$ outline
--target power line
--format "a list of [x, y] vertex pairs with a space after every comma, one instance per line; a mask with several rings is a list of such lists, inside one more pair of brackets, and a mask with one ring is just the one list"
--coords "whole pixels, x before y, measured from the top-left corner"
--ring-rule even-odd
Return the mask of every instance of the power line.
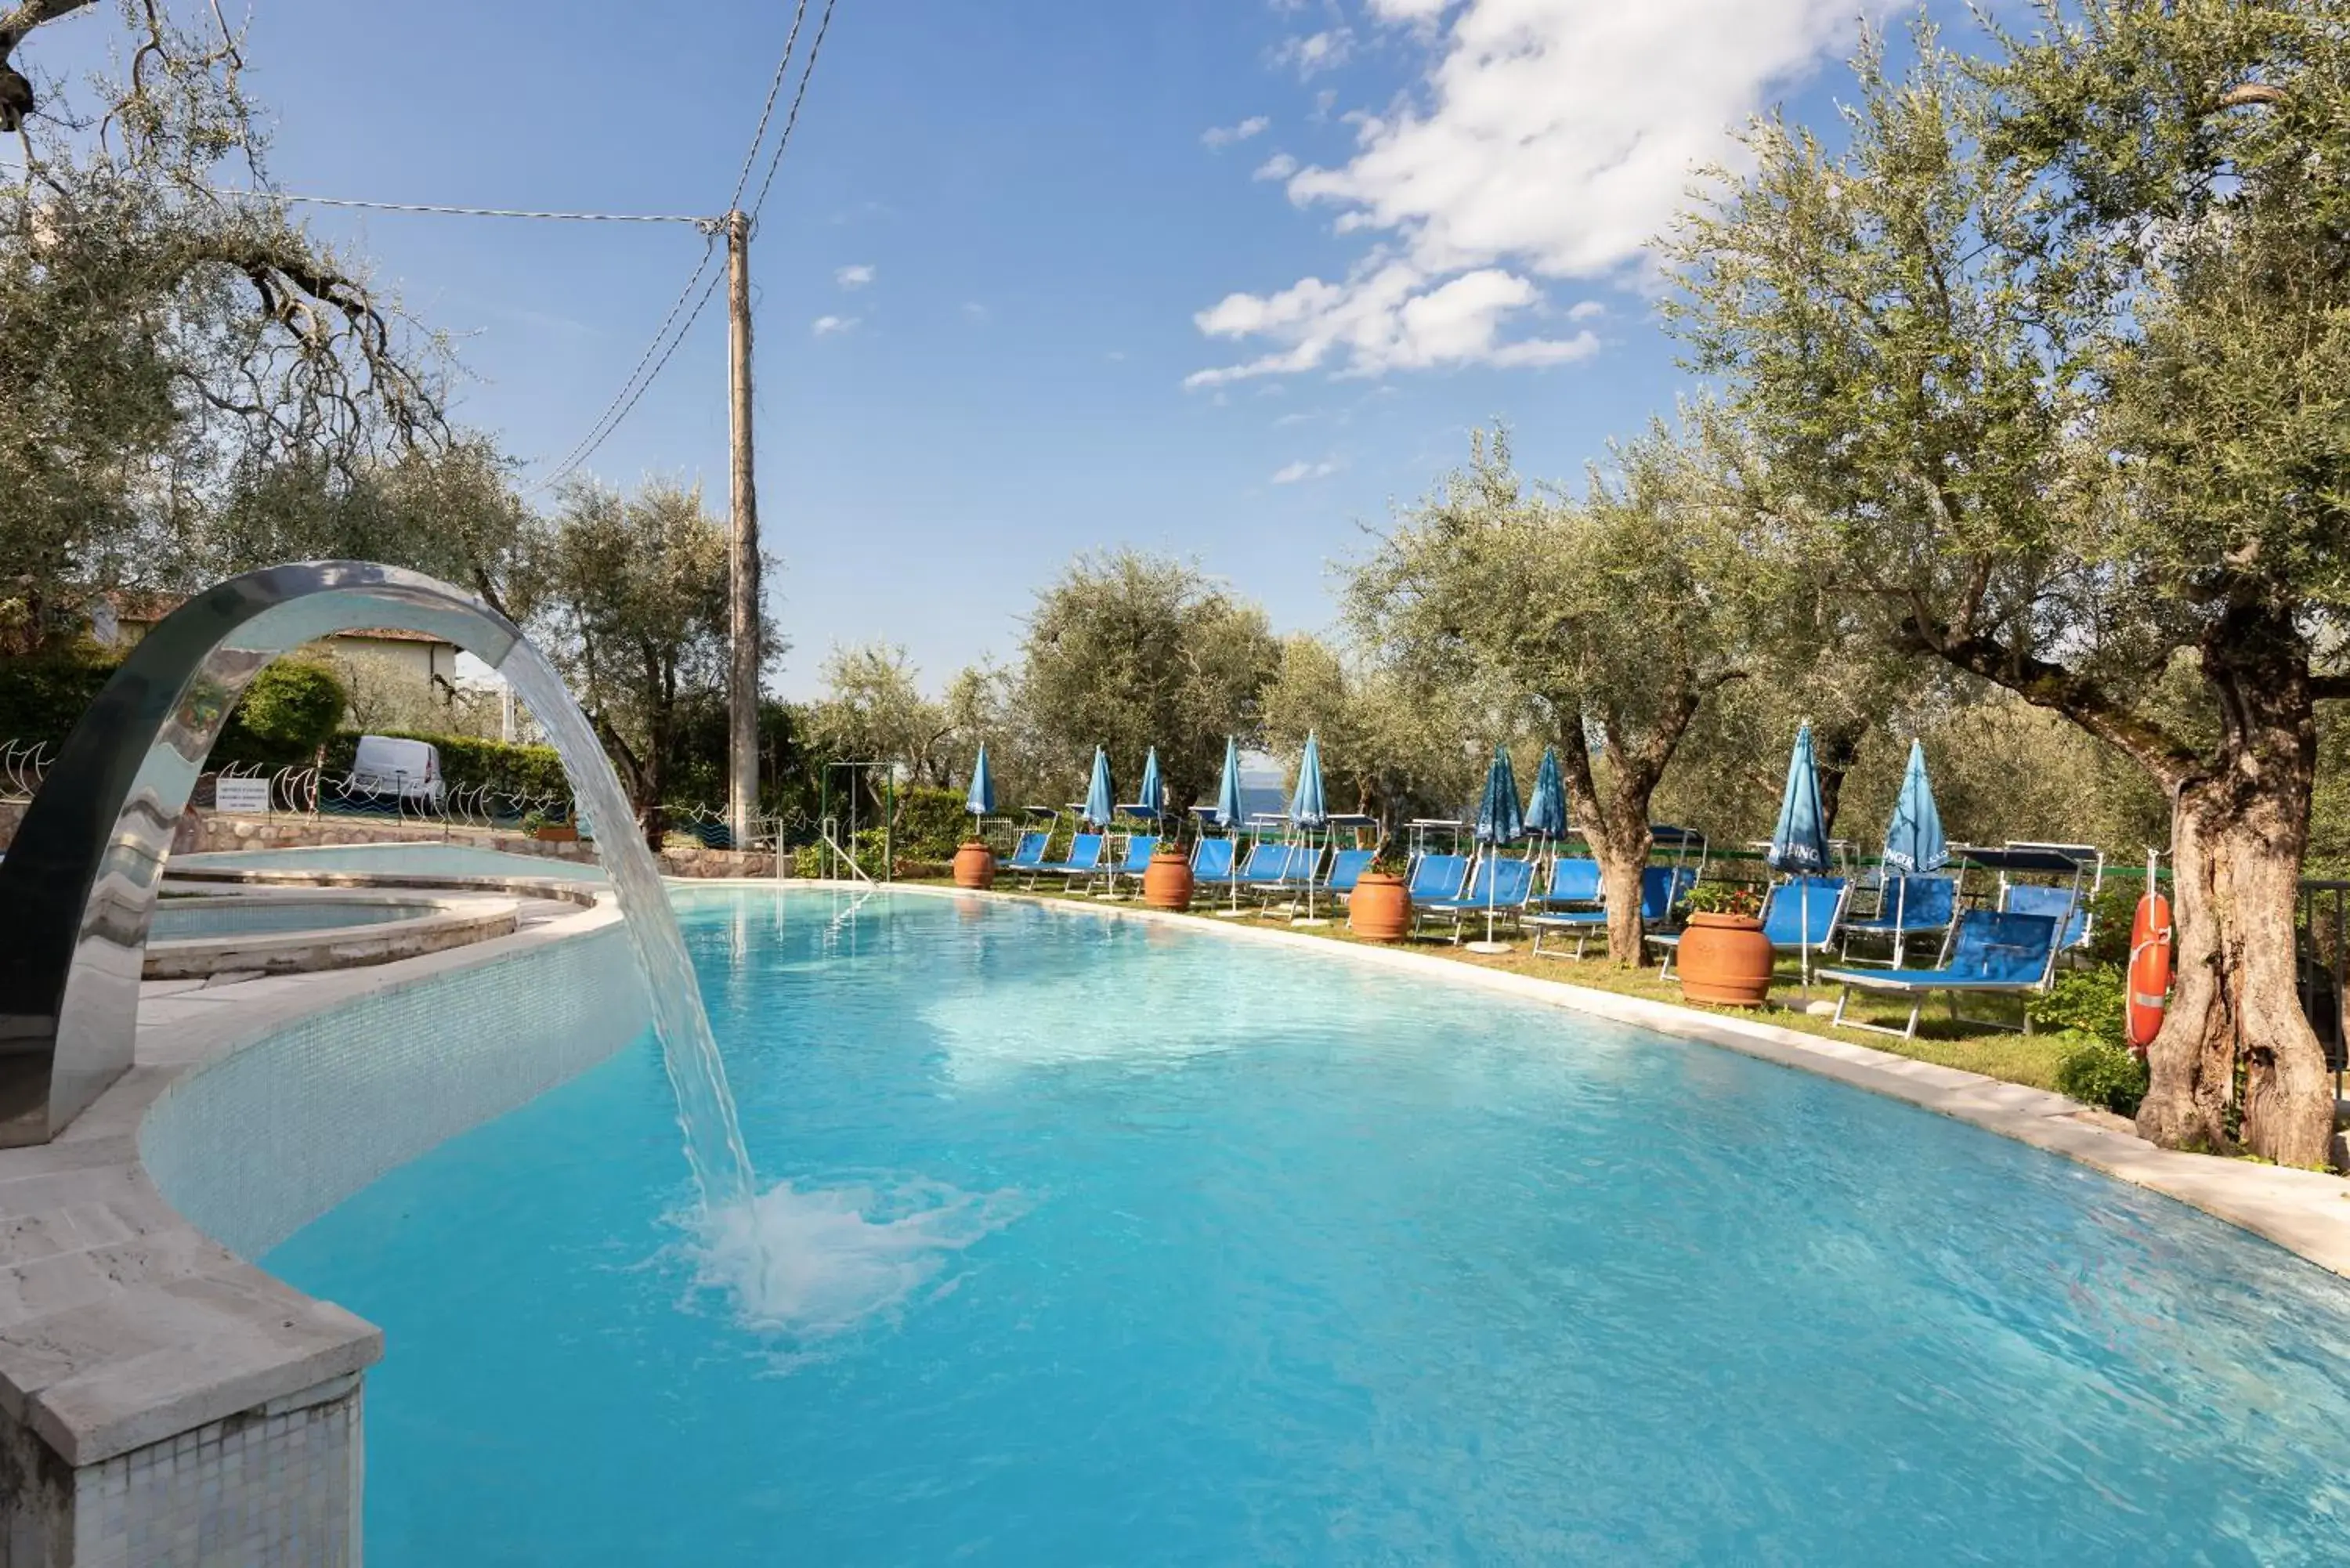
[[751, 211], [754, 218], [763, 205], [795, 124], [835, 8], [835, 0], [827, 0], [793, 100]]
[[715, 251], [714, 244], [706, 243], [702, 256], [620, 389], [588, 432], [550, 472], [532, 485], [525, 494], [536, 494], [551, 487], [590, 457], [626, 418], [695, 322], [723, 272], [713, 276], [672, 338], [670, 328], [692, 298], [695, 287], [710, 269]]
[[[703, 257], [622, 387], [587, 436], [547, 474], [525, 493], [533, 495], [550, 488], [592, 456], [640, 401], [691, 329], [725, 274], [722, 271], [711, 279], [673, 336], [669, 329], [712, 262], [715, 245], [706, 245]], [[764, 202], [800, 113], [837, 1], [827, 0], [793, 97], [751, 210], [754, 216]], [[806, 0], [800, 0], [729, 206], [737, 207], [765, 133], [791, 60], [806, 8]]]
[[806, 0], [799, 0], [785, 47], [764, 99], [753, 139], [746, 149], [744, 160], [728, 204], [730, 210], [736, 206], [747, 183], [764, 137], [773, 109], [786, 77], [806, 8]]
[[261, 191], [214, 188], [218, 194], [240, 200], [288, 202], [332, 207], [436, 214], [563, 221], [693, 224], [706, 233], [714, 232], [723, 219], [685, 214], [639, 214], [482, 208], [435, 204], [394, 202]]

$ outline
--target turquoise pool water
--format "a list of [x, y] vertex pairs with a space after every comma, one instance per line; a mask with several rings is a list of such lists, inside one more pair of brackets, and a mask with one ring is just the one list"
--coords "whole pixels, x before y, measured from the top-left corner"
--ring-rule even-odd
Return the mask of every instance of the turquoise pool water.
[[506, 1564], [1505, 1563], [2255, 1564], [2340, 1562], [2350, 1499], [2350, 1311], [2334, 1279], [2188, 1210], [1943, 1118], [1715, 1050], [1314, 955], [1031, 908], [710, 889], [680, 894], [688, 933], [764, 1180], [763, 1278], [678, 1225], [688, 1190], [668, 1088], [650, 1043], [379, 1181], [283, 1244], [266, 1265], [384, 1325], [390, 1354], [368, 1383], [368, 1556], [372, 1568]]

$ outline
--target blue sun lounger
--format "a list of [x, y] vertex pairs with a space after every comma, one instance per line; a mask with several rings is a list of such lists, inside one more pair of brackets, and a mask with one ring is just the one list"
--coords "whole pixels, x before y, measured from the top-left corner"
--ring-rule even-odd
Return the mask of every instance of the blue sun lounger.
[[1344, 898], [1351, 893], [1361, 876], [1371, 865], [1376, 857], [1377, 850], [1357, 848], [1336, 851], [1322, 889], [1333, 898]]
[[1422, 854], [1413, 865], [1408, 885], [1409, 896], [1415, 906], [1457, 898], [1468, 877], [1469, 864], [1467, 856], [1454, 853]]
[[1043, 864], [1034, 868], [1027, 885], [1033, 888], [1045, 876], [1058, 875], [1067, 879], [1072, 887], [1100, 873], [1105, 840], [1101, 833], [1081, 832], [1073, 836], [1069, 855], [1064, 861]]
[[1238, 873], [1237, 881], [1241, 893], [1262, 898], [1284, 889], [1287, 884], [1295, 852], [1300, 846], [1268, 839], [1262, 839], [1253, 845]]
[[1535, 901], [1535, 908], [1545, 913], [1590, 906], [1601, 901], [1601, 872], [1596, 859], [1586, 857], [1561, 857], [1553, 861], [1548, 885], [1544, 896]]
[[1866, 917], [1847, 917], [1841, 925], [1839, 959], [1852, 963], [1849, 947], [1854, 939], [1890, 940], [1892, 950], [1890, 968], [1901, 968], [1908, 939], [1921, 935], [1943, 936], [1956, 918], [1958, 883], [1954, 877], [1919, 874], [1887, 876], [1880, 892], [1877, 914]]
[[[1544, 936], [1575, 936], [1575, 958], [1581, 959], [1593, 935], [1605, 935], [1608, 916], [1604, 909], [1541, 911], [1525, 916], [1524, 925], [1534, 933], [1531, 952], [1542, 956], [1564, 956], [1555, 950], [1546, 952], [1543, 945]], [[1643, 868], [1641, 914], [1644, 925], [1661, 925], [1669, 919], [1673, 910], [1697, 879], [1696, 869], [1685, 867], [1648, 867]]]
[[1118, 884], [1121, 877], [1130, 879], [1138, 888], [1159, 841], [1156, 835], [1129, 835], [1125, 857], [1110, 868], [1106, 886], [1100, 893], [1101, 898], [1120, 898]]
[[2085, 944], [2091, 929], [2091, 909], [2076, 888], [2017, 883], [2005, 888], [2001, 906], [2002, 912], [2046, 916], [2060, 922], [2059, 950], [2068, 950]]
[[1513, 922], [1519, 919], [1531, 898], [1535, 867], [1531, 859], [1508, 857], [1489, 854], [1480, 857], [1467, 886], [1455, 898], [1433, 899], [1423, 905], [1415, 898], [1413, 909], [1415, 925], [1431, 918], [1450, 918], [1452, 941], [1461, 942], [1467, 919], [1491, 912]]
[[[2058, 945], [2058, 921], [2052, 916], [1976, 909], [1962, 914], [1953, 930], [1947, 961], [1934, 970], [1823, 970], [1820, 976], [1843, 987], [1834, 1019], [1835, 1025], [1914, 1038], [1924, 997], [1937, 991], [1950, 993], [1954, 1021], [2031, 1031], [2028, 1011], [2018, 1026], [1995, 1020], [1965, 1018], [1959, 1011], [1960, 995], [1970, 993], [2022, 995], [2045, 989], [2053, 973]], [[1846, 1005], [1854, 989], [1913, 1000], [1906, 1026], [1899, 1030], [1846, 1017]]]
[[1024, 874], [1034, 871], [1044, 864], [1050, 836], [1048, 832], [1034, 831], [1021, 834], [1011, 857], [1003, 862], [1002, 869], [1007, 873]]

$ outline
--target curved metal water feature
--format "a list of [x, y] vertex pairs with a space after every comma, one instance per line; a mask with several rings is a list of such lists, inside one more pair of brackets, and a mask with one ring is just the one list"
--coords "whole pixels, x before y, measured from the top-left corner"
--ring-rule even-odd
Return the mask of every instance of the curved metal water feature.
[[0, 1147], [49, 1141], [131, 1064], [144, 949], [159, 877], [188, 795], [228, 713], [250, 679], [281, 652], [338, 631], [388, 626], [443, 637], [496, 669], [547, 729], [578, 799], [603, 831], [598, 846], [651, 991], [654, 1020], [678, 1099], [689, 1158], [708, 1205], [746, 1203], [754, 1190], [734, 1108], [681, 936], [650, 853], [629, 826], [633, 815], [592, 729], [552, 668], [513, 623], [463, 591], [423, 575], [367, 562], [326, 561], [285, 565], [241, 576], [190, 598], [141, 639], [75, 729], [29, 805], [0, 866]]

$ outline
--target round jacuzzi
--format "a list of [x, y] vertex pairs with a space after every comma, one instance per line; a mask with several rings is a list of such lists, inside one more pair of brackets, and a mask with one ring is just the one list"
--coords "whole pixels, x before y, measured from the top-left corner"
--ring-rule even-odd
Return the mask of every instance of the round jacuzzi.
[[512, 898], [442, 895], [423, 892], [256, 888], [230, 892], [172, 889], [156, 902], [151, 920], [142, 977], [151, 980], [199, 979], [227, 973], [290, 973], [385, 962], [511, 933], [516, 926], [518, 906]]

